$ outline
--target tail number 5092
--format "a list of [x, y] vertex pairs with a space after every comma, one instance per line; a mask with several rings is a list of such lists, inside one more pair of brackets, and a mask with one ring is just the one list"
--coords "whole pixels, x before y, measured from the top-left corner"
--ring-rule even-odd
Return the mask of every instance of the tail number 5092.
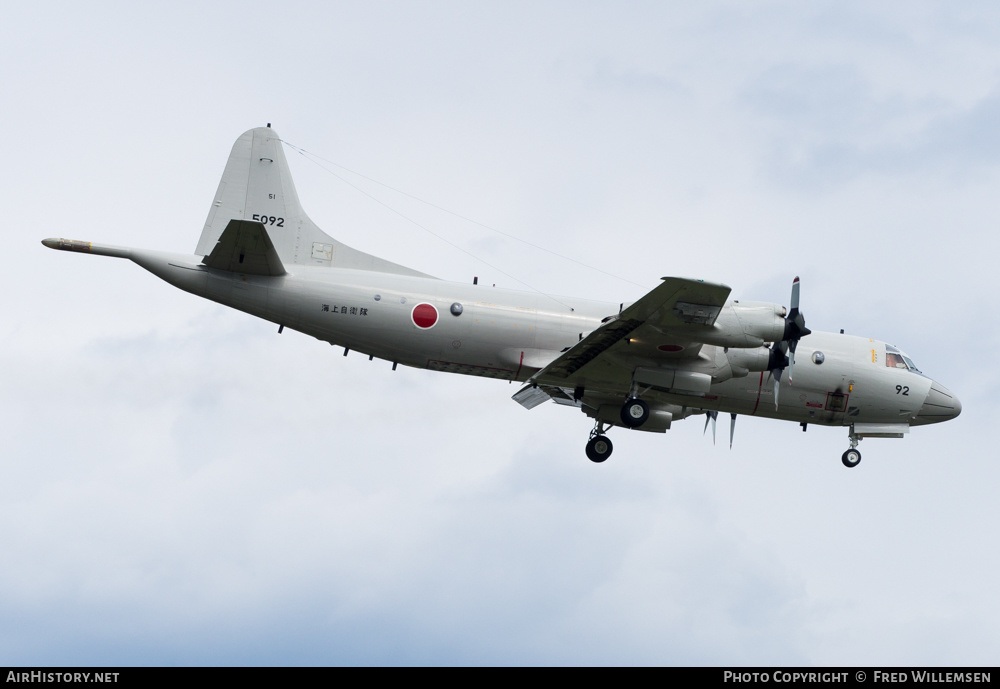
[[257, 214], [253, 214], [252, 218], [254, 221], [258, 221], [266, 225], [270, 225], [280, 227], [284, 227], [284, 218]]

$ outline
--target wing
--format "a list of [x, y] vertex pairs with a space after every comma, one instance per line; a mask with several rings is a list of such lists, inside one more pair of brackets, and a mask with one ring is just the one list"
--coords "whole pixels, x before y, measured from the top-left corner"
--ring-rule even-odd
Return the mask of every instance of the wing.
[[528, 384], [513, 396], [515, 400], [530, 409], [549, 398], [578, 406], [584, 389], [616, 391], [631, 384], [633, 371], [643, 364], [654, 367], [675, 361], [682, 369], [685, 362], [696, 359], [700, 353], [704, 337], [712, 328], [731, 291], [728, 286], [699, 280], [667, 277], [657, 287], [610, 319], [529, 379]]

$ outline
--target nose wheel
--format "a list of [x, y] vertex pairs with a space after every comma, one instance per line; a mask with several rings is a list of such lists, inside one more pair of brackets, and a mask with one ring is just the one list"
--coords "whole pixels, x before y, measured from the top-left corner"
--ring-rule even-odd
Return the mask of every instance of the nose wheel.
[[861, 453], [856, 449], [852, 448], [844, 452], [842, 456], [842, 461], [845, 466], [849, 468], [857, 467], [861, 460]]
[[861, 453], [856, 449], [861, 439], [853, 432], [853, 425], [849, 435], [850, 447], [842, 456], [842, 462], [846, 467], [851, 468], [855, 467], [861, 462]]

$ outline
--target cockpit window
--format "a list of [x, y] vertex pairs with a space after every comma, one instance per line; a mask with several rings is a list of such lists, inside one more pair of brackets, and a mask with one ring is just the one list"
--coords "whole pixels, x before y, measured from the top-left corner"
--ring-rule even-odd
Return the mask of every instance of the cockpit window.
[[910, 358], [892, 345], [886, 345], [886, 366], [890, 368], [898, 368], [913, 371], [920, 374], [921, 372]]
[[890, 352], [887, 352], [886, 357], [886, 366], [892, 368], [899, 368], [906, 369], [907, 367], [903, 357], [899, 354]]

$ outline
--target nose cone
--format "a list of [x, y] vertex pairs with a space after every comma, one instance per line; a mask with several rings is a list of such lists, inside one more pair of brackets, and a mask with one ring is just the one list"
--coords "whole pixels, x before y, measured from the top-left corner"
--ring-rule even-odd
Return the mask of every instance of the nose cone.
[[914, 421], [918, 424], [925, 424], [936, 423], [953, 419], [961, 413], [962, 405], [958, 398], [949, 390], [940, 384], [934, 381]]

